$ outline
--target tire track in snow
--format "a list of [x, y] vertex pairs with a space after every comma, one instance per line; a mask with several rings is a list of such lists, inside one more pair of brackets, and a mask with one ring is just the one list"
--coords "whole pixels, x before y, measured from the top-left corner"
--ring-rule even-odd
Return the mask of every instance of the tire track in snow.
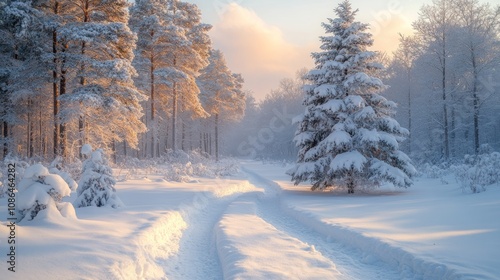
[[223, 278], [222, 270], [217, 253], [213, 229], [215, 225], [220, 219], [228, 205], [251, 188], [249, 184], [242, 186], [220, 186], [233, 188], [234, 189], [220, 195], [224, 197], [215, 197], [212, 192], [202, 192], [194, 198], [191, 205], [185, 205], [181, 206], [181, 211], [183, 218], [188, 226], [183, 233], [179, 246], [178, 254], [167, 259], [162, 264], [168, 279], [201, 279], [206, 280]]
[[337, 266], [337, 270], [341, 272], [346, 279], [401, 279], [401, 276], [397, 268], [389, 265], [374, 257], [348, 245], [330, 240], [325, 236], [308, 227], [301, 223], [281, 209], [280, 197], [281, 189], [276, 183], [265, 178], [245, 168], [241, 168], [248, 176], [248, 180], [257, 187], [263, 188], [266, 192], [262, 195], [258, 196], [257, 207], [257, 215], [265, 221], [281, 231], [297, 239], [314, 247], [314, 249], [332, 261]]

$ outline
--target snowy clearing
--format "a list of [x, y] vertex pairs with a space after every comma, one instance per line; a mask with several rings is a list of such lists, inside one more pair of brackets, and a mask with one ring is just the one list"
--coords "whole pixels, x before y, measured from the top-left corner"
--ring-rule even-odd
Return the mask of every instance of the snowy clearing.
[[[116, 183], [117, 192], [125, 206], [117, 209], [89, 207], [76, 209], [77, 219], [58, 219], [23, 221], [16, 227], [17, 241], [16, 247], [17, 259], [16, 272], [9, 275], [11, 279], [268, 279], [494, 279], [500, 274], [498, 266], [500, 239], [500, 223], [495, 216], [500, 210], [500, 187], [491, 185], [486, 192], [475, 194], [464, 194], [457, 183], [444, 184], [436, 179], [419, 179], [413, 187], [406, 190], [389, 187], [351, 195], [333, 192], [310, 192], [306, 186], [294, 187], [284, 173], [289, 166], [244, 161], [240, 173], [232, 177], [216, 179], [197, 178], [189, 183], [167, 182], [158, 175]], [[5, 260], [7, 228], [3, 225], [0, 229], [0, 249]], [[1, 224], [6, 224], [6, 200], [0, 199]], [[7, 270], [7, 263], [3, 260], [1, 269]], [[75, 192], [64, 201], [75, 199]]]

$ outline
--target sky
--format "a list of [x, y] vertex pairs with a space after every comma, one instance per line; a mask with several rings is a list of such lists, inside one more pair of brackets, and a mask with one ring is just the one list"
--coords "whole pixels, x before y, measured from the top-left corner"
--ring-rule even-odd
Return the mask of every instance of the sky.
[[[311, 52], [318, 51], [320, 46], [319, 37], [325, 34], [321, 25], [326, 19], [335, 17], [333, 10], [339, 4], [340, 0], [208, 0], [186, 0], [199, 6], [202, 12], [204, 22], [214, 26], [210, 32], [214, 48], [219, 49], [224, 53], [228, 65], [233, 72], [242, 74], [245, 80], [245, 89], [250, 90], [256, 99], [261, 100], [273, 89], [277, 89], [280, 79], [294, 77], [296, 72], [303, 67], [312, 68], [314, 64], [310, 56]], [[416, 20], [421, 6], [426, 3], [430, 4], [432, 0], [415, 0], [411, 1], [393, 0], [351, 0], [352, 7], [359, 10], [357, 20], [365, 23], [369, 23], [375, 40], [373, 50], [382, 51], [390, 54], [397, 48], [399, 33], [406, 34], [411, 34], [411, 23]]]

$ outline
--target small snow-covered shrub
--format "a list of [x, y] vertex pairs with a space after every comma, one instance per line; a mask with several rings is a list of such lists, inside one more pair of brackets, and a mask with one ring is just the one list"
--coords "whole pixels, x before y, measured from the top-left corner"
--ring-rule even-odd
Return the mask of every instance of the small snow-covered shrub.
[[500, 153], [496, 152], [489, 153], [484, 153], [476, 155], [466, 155], [463, 164], [456, 165], [452, 167], [456, 178], [465, 192], [468, 188], [473, 193], [478, 193], [486, 190], [486, 186], [491, 185], [496, 183], [500, 183]]
[[64, 217], [71, 217], [76, 218], [73, 206], [66, 202], [62, 202], [62, 198], [70, 195], [71, 191], [66, 182], [58, 174], [50, 174], [47, 168], [40, 164], [36, 164], [29, 167], [25, 170], [24, 175], [18, 186], [17, 203], [18, 221], [25, 219], [32, 220], [43, 212], [45, 218], [58, 213]]
[[78, 185], [76, 182], [69, 173], [64, 171], [63, 166], [63, 161], [62, 157], [58, 156], [52, 161], [52, 162], [49, 167], [49, 172], [53, 174], [57, 174], [57, 175], [61, 176], [68, 185], [72, 191], [76, 191]]
[[142, 178], [149, 175], [162, 175], [164, 179], [169, 181], [186, 182], [192, 181], [192, 176], [209, 178], [213, 178], [235, 174], [239, 171], [239, 166], [238, 162], [232, 159], [223, 159], [219, 162], [217, 162], [207, 154], [196, 150], [188, 152], [169, 150], [158, 158], [140, 160], [133, 158], [123, 158], [119, 166], [120, 170], [120, 177], [122, 180]]
[[82, 147], [82, 154], [88, 159], [84, 160], [82, 174], [78, 184], [77, 192], [78, 196], [74, 203], [74, 206], [80, 208], [80, 207], [95, 206], [99, 207], [108, 206], [115, 208], [122, 206], [123, 204], [116, 194], [114, 186], [117, 183], [112, 174], [112, 169], [108, 166], [108, 162], [102, 149], [98, 149], [93, 152], [91, 146], [87, 144]]
[[437, 179], [438, 178], [442, 178], [447, 175], [451, 173], [451, 172], [448, 165], [444, 163], [435, 165], [433, 164], [426, 163], [422, 165], [421, 165], [419, 169], [419, 172], [423, 175], [429, 178]]
[[7, 191], [8, 183], [8, 168], [9, 164], [15, 164], [15, 182], [17, 186], [24, 175], [25, 169], [29, 167], [29, 163], [19, 158], [9, 155], [3, 159], [0, 163], [0, 197], [3, 197]]

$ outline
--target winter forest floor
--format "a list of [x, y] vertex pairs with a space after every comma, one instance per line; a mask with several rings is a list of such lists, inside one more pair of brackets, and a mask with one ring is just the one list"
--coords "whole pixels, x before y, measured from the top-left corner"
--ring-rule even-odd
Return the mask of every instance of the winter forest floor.
[[[136, 179], [123, 180], [117, 184], [117, 193], [126, 206], [117, 209], [88, 207], [77, 209], [78, 220], [70, 220], [59, 217], [20, 223], [16, 229], [16, 272], [8, 272], [6, 263], [8, 227], [0, 226], [1, 278], [10, 279], [363, 279], [496, 279], [500, 273], [500, 218], [500, 186], [491, 186], [486, 192], [466, 195], [452, 178], [447, 183], [436, 179], [418, 178], [414, 186], [406, 190], [387, 187], [369, 191], [360, 191], [353, 195], [335, 192], [310, 192], [306, 186], [294, 187], [285, 173], [287, 166], [248, 161], [242, 163], [239, 174], [219, 179], [195, 178], [187, 183], [167, 182], [160, 176], [149, 175]], [[0, 221], [6, 225], [6, 199], [0, 199]]]

